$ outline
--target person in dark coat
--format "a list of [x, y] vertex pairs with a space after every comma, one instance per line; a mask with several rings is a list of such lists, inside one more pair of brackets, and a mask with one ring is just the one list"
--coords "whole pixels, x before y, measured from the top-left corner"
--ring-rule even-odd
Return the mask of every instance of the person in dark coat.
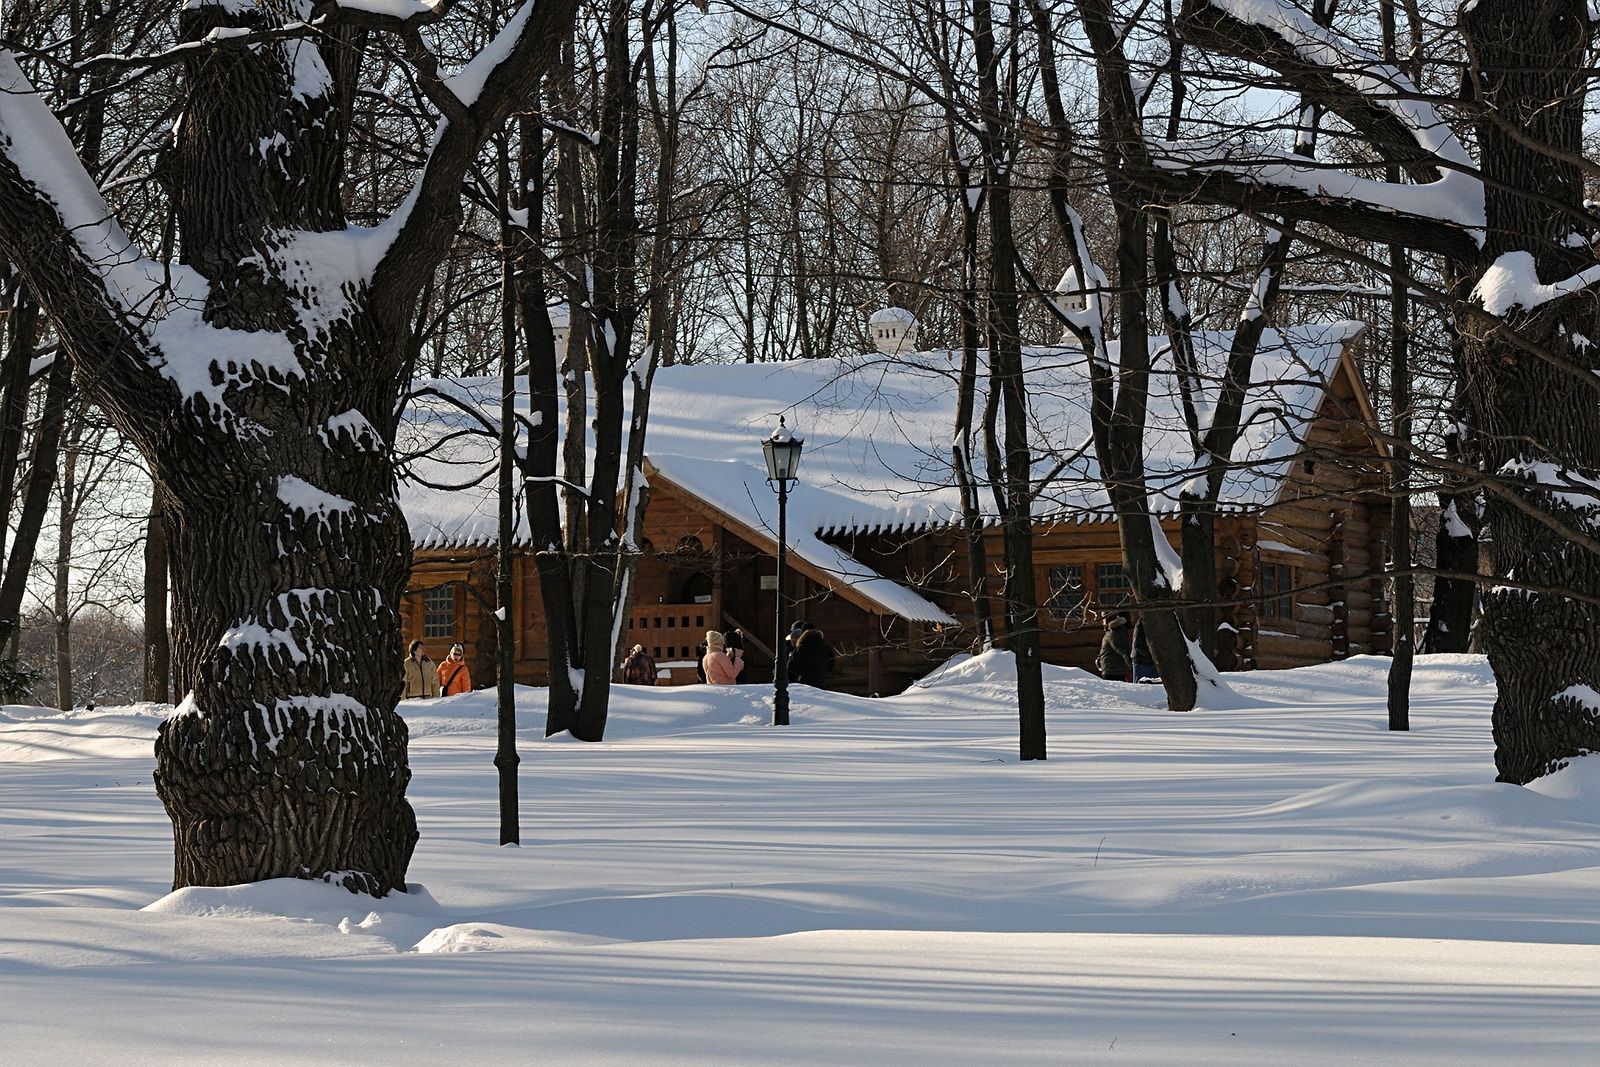
[[1097, 670], [1102, 678], [1107, 680], [1126, 681], [1130, 680], [1132, 673], [1128, 620], [1121, 613], [1107, 616], [1104, 622], [1105, 631], [1103, 635], [1099, 654], [1095, 662]]
[[797, 632], [792, 628], [790, 638], [793, 649], [789, 655], [788, 673], [790, 680], [818, 688], [824, 688], [834, 665], [834, 652], [826, 642], [821, 631], [801, 621], [795, 625], [803, 628]]
[[1133, 680], [1137, 682], [1146, 681], [1159, 681], [1159, 674], [1146, 637], [1144, 622], [1142, 618], [1134, 625], [1133, 632], [1132, 654], [1133, 666]]
[[632, 648], [623, 666], [622, 679], [625, 684], [652, 686], [657, 682], [657, 667], [653, 658], [646, 653], [642, 645], [636, 644]]
[[810, 624], [803, 620], [796, 620], [791, 626], [786, 639], [786, 645], [780, 650], [785, 657], [785, 677], [791, 681], [795, 679], [793, 657], [800, 638], [806, 630], [810, 628]]

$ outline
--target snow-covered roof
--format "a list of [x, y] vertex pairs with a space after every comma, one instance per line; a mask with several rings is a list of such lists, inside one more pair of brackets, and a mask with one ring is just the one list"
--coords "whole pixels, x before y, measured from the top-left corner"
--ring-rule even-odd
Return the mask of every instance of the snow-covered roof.
[[868, 321], [869, 325], [875, 325], [895, 323], [911, 323], [916, 321], [915, 315], [908, 310], [900, 307], [889, 307], [875, 311], [869, 315]]
[[[397, 431], [396, 451], [401, 463], [399, 498], [415, 548], [473, 548], [494, 545], [498, 540], [497, 466], [500, 382], [499, 378], [433, 379], [419, 384], [421, 391], [409, 404]], [[517, 542], [526, 542], [529, 528], [519, 509]], [[520, 392], [516, 398], [516, 409], [523, 418], [528, 414], [527, 395]]]
[[[788, 495], [788, 535], [795, 554], [901, 616], [940, 622], [948, 616], [913, 591], [878, 575], [824, 540], [834, 535], [922, 530], [958, 523], [961, 512], [950, 461], [961, 354], [940, 351], [885, 357], [876, 353], [771, 364], [702, 365], [661, 368], [653, 382], [645, 453], [658, 474], [759, 535], [775, 538], [777, 501], [769, 486], [760, 442], [777, 428], [779, 417], [805, 442], [797, 481]], [[1347, 321], [1267, 332], [1256, 358], [1242, 436], [1222, 492], [1223, 504], [1247, 508], [1271, 503], [1320, 405], [1343, 349], [1364, 327]], [[402, 433], [402, 453], [427, 440], [446, 440], [437, 454], [415, 462], [402, 485], [402, 503], [417, 547], [492, 545], [497, 529], [492, 441], [456, 435], [475, 421], [436, 396], [411, 405]], [[1037, 479], [1042, 481], [1034, 512], [1040, 520], [1091, 520], [1111, 517], [1091, 443], [1086, 356], [1073, 346], [1045, 346], [1024, 351]], [[1176, 384], [1170, 373], [1152, 376], [1145, 462], [1155, 510], [1171, 511], [1194, 463]], [[439, 390], [481, 407], [491, 424], [498, 404], [498, 379], [439, 384]], [[1194, 337], [1201, 367], [1220, 367], [1232, 335], [1211, 331]], [[1215, 408], [1216, 384], [1211, 380], [1195, 401], [1203, 425]], [[993, 520], [991, 495], [980, 493], [980, 500]], [[463, 486], [451, 492], [426, 484]]]
[[[798, 482], [789, 495], [789, 528], [822, 534], [919, 530], [958, 522], [960, 506], [950, 458], [961, 355], [940, 351], [885, 358], [876, 354], [775, 364], [675, 367], [657, 372], [645, 448], [653, 464], [676, 483], [727, 512], [775, 526], [775, 510], [758, 444], [783, 415], [794, 434], [805, 441]], [[1363, 329], [1359, 323], [1343, 322], [1267, 333], [1255, 362], [1243, 433], [1221, 495], [1225, 504], [1246, 507], [1270, 503], [1320, 404], [1343, 347]], [[1044, 479], [1034, 512], [1040, 518], [1108, 518], [1109, 508], [1090, 440], [1089, 399], [1085, 355], [1073, 346], [1030, 348], [1025, 355], [1037, 478]], [[1174, 378], [1161, 373], [1152, 377], [1145, 461], [1157, 511], [1172, 510], [1194, 464]], [[1216, 366], [1226, 354], [1231, 333], [1196, 334], [1201, 365]], [[1217, 400], [1214, 380], [1196, 399], [1203, 430]], [[980, 493], [981, 503], [992, 510], [992, 498]]]

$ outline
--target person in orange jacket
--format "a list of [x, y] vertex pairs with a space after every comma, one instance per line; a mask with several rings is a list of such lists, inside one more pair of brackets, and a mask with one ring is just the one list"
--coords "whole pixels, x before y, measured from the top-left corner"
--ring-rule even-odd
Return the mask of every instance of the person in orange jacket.
[[447, 659], [438, 665], [437, 674], [440, 688], [439, 693], [440, 697], [450, 696], [470, 691], [472, 687], [469, 671], [464, 661], [464, 648], [459, 642], [451, 646]]

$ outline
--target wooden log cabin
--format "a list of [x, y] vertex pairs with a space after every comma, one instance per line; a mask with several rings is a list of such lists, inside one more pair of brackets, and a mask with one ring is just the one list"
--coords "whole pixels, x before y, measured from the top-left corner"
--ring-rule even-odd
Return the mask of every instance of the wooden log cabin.
[[[788, 512], [790, 563], [785, 598], [787, 619], [804, 618], [823, 631], [839, 656], [830, 687], [861, 694], [896, 693], [952, 656], [975, 648], [978, 637], [948, 456], [959, 355], [892, 350], [833, 360], [662, 368], [655, 379], [647, 441], [649, 498], [636, 590], [618, 652], [641, 643], [659, 663], [662, 685], [694, 683], [694, 662], [707, 629], [742, 631], [748, 684], [770, 684], [776, 603], [776, 496], [766, 484], [759, 441], [783, 415], [806, 444]], [[1268, 333], [1257, 361], [1243, 435], [1219, 505], [1216, 546], [1221, 595], [1216, 661], [1225, 670], [1286, 668], [1390, 649], [1383, 576], [1389, 515], [1376, 424], [1353, 359], [1362, 327], [1346, 322]], [[1030, 349], [1027, 356], [1039, 480], [1034, 552], [1044, 656], [1048, 662], [1093, 670], [1104, 612], [1130, 607], [1117, 532], [1089, 449], [1082, 353], [1068, 345]], [[409, 446], [420, 455], [401, 493], [415, 540], [413, 578], [403, 609], [407, 640], [421, 637], [437, 660], [452, 640], [464, 643], [476, 686], [494, 682], [494, 489], [480, 471], [492, 458], [492, 443], [471, 438], [461, 402], [408, 415]], [[1177, 547], [1176, 493], [1194, 469], [1175, 385], [1161, 374], [1153, 378], [1146, 461], [1151, 509]], [[531, 559], [522, 553], [516, 567], [517, 681], [537, 685], [546, 680], [542, 603]], [[1001, 540], [991, 514], [985, 537], [993, 590], [1000, 588]], [[1200, 353], [1214, 361], [1227, 351], [1227, 334], [1198, 337]], [[492, 422], [496, 383], [483, 383], [484, 415]], [[472, 382], [457, 382], [457, 398], [479, 396]], [[428, 443], [452, 439], [444, 460]]]

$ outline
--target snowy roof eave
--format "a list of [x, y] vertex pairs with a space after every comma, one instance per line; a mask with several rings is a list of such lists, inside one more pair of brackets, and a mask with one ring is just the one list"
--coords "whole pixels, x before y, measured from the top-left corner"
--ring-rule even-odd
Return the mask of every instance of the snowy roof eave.
[[[840, 549], [821, 540], [816, 531], [803, 529], [787, 538], [787, 546], [798, 570], [873, 614], [890, 614], [910, 621], [952, 626], [960, 621], [907, 586], [887, 578]], [[723, 496], [690, 478], [674, 477], [672, 470], [673, 461], [684, 457], [658, 456], [645, 458], [646, 478], [667, 484], [748, 541], [775, 555], [777, 550], [776, 538], [756, 509], [743, 509], [733, 495]], [[764, 474], [749, 464], [748, 470], [758, 475]], [[742, 488], [748, 483], [739, 479], [736, 484]]]

